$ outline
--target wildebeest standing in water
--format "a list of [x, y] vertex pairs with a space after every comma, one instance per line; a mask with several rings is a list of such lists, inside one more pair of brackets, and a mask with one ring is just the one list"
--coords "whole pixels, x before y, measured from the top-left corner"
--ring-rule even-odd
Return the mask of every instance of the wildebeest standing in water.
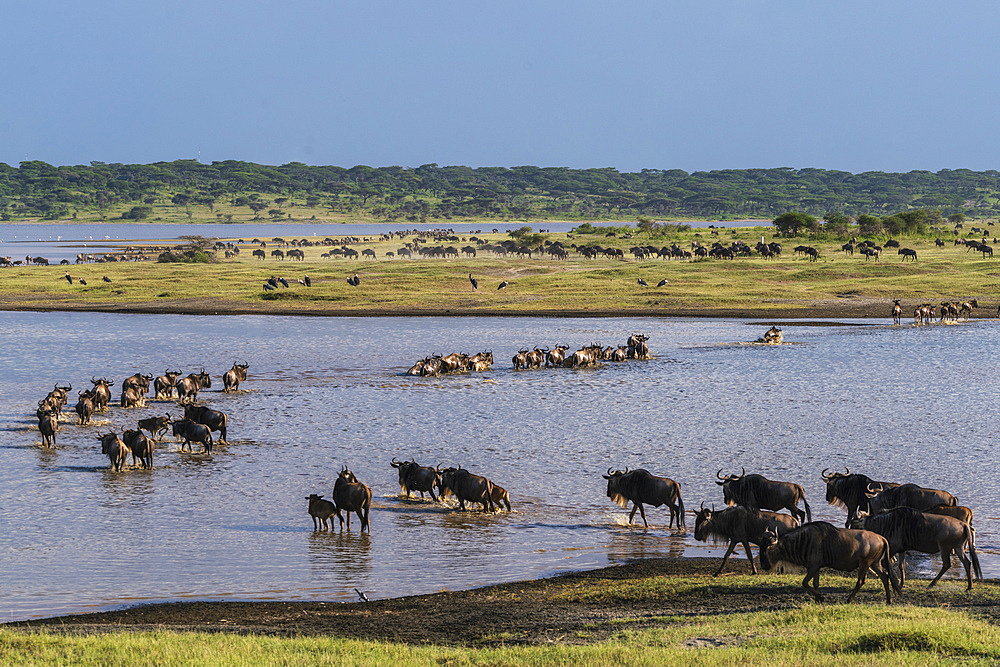
[[496, 511], [493, 499], [494, 485], [490, 480], [482, 476], [473, 474], [462, 468], [447, 468], [442, 470], [439, 465], [437, 469], [440, 474], [439, 493], [442, 498], [453, 495], [458, 499], [460, 508], [463, 512], [466, 508], [465, 501], [481, 504], [484, 513]]
[[834, 472], [828, 474], [825, 468], [820, 475], [827, 484], [826, 500], [829, 504], [844, 507], [847, 511], [847, 520], [844, 527], [849, 527], [851, 518], [855, 516], [859, 507], [868, 505], [867, 495], [870, 489], [880, 491], [899, 486], [899, 484], [890, 482], [876, 481], [862, 474], [851, 474], [849, 468], [845, 468], [845, 473]]
[[[905, 580], [905, 551], [917, 551], [930, 554], [939, 553], [942, 559], [942, 568], [929, 586], [934, 586], [951, 566], [951, 553], [955, 553], [965, 566], [968, 590], [973, 589], [972, 574], [973, 567], [978, 580], [983, 578], [975, 548], [975, 530], [967, 523], [948, 516], [927, 514], [908, 507], [899, 507], [874, 516], [865, 516], [863, 512], [852, 524], [856, 527], [875, 532], [887, 539], [890, 546], [890, 558], [899, 554], [900, 576], [897, 591], [901, 590]], [[964, 553], [967, 545], [971, 559]]]
[[249, 364], [245, 362], [241, 364], [234, 362], [233, 367], [223, 375], [224, 388], [223, 391], [227, 393], [237, 391], [241, 382], [246, 380], [246, 375]]
[[[857, 583], [847, 600], [849, 604], [865, 582], [869, 568], [882, 580], [888, 605], [892, 600], [890, 585], [895, 589], [899, 586], [889, 564], [889, 545], [886, 539], [880, 535], [866, 530], [839, 529], [826, 522], [810, 522], [779, 537], [775, 531], [767, 531], [761, 545], [761, 567], [767, 571], [780, 562], [785, 562], [808, 569], [802, 585], [817, 601], [822, 602], [823, 596], [819, 590], [819, 570], [825, 567], [847, 572], [857, 569], [858, 575]], [[809, 586], [810, 579], [814, 585]]]
[[[723, 479], [720, 469], [717, 473], [717, 484], [723, 487], [724, 501], [729, 505], [740, 505], [746, 507], [753, 513], [763, 509], [777, 511], [787, 508], [800, 522], [811, 521], [811, 510], [805, 498], [803, 488], [796, 483], [772, 481], [758, 474], [746, 475], [744, 468], [741, 475], [729, 475]], [[804, 512], [797, 508], [800, 500], [806, 508]]]
[[439, 484], [439, 473], [434, 467], [418, 465], [412, 457], [410, 462], [398, 461], [394, 457], [390, 464], [398, 470], [398, 478], [400, 487], [408, 499], [413, 491], [419, 491], [422, 499], [425, 492], [429, 493], [432, 500], [437, 501], [433, 488]]
[[643, 469], [619, 471], [608, 468], [608, 475], [601, 476], [608, 481], [607, 488], [607, 496], [621, 507], [627, 507], [628, 502], [633, 502], [633, 507], [629, 517], [630, 525], [638, 508], [646, 528], [648, 525], [643, 507], [644, 503], [657, 507], [666, 504], [671, 512], [668, 528], [676, 521], [677, 529], [686, 528], [685, 512], [679, 484], [668, 478], [655, 476]]
[[344, 526], [344, 519], [340, 511], [347, 512], [347, 527], [350, 531], [351, 512], [356, 512], [361, 523], [361, 531], [370, 530], [370, 507], [372, 496], [372, 491], [368, 486], [358, 481], [352, 472], [348, 470], [345, 466], [339, 474], [333, 490], [333, 501], [336, 507], [335, 512], [339, 520], [341, 531]]
[[93, 390], [84, 391], [78, 392], [79, 399], [75, 409], [79, 417], [79, 425], [85, 425], [90, 424], [92, 415], [94, 411], [93, 396]]
[[728, 559], [738, 544], [743, 544], [753, 574], [757, 574], [757, 570], [750, 547], [750, 543], [760, 547], [763, 541], [765, 532], [770, 529], [775, 531], [780, 536], [798, 527], [799, 521], [790, 515], [764, 511], [755, 514], [743, 507], [736, 506], [719, 511], [715, 511], [702, 506], [696, 516], [695, 539], [703, 542], [713, 538], [728, 540], [729, 545], [715, 577], [722, 573]]
[[323, 499], [323, 495], [312, 494], [305, 499], [308, 501], [308, 511], [312, 518], [314, 523], [314, 531], [319, 530], [321, 525], [324, 531], [329, 528], [328, 522], [329, 518], [337, 512], [336, 506], [331, 502]]
[[172, 424], [172, 432], [174, 436], [182, 438], [181, 451], [184, 451], [186, 444], [188, 451], [191, 451], [191, 442], [197, 442], [203, 445], [204, 453], [211, 455], [213, 447], [213, 442], [211, 432], [208, 427], [194, 422], [188, 419], [174, 421]]
[[153, 465], [153, 457], [155, 447], [153, 441], [146, 436], [141, 430], [123, 430], [122, 436], [122, 440], [131, 451], [133, 459], [133, 464], [137, 464], [146, 469], [152, 469]]
[[51, 447], [55, 445], [56, 435], [58, 428], [58, 423], [54, 410], [44, 410], [39, 414], [38, 421], [38, 426], [42, 439], [42, 447]]
[[102, 454], [108, 455], [111, 465], [115, 471], [120, 472], [125, 465], [130, 451], [123, 441], [119, 438], [117, 434], [112, 432], [107, 434], [97, 434], [97, 438], [101, 442], [102, 448]]
[[213, 410], [203, 406], [184, 405], [184, 410], [185, 418], [190, 420], [198, 424], [203, 424], [211, 430], [220, 432], [219, 443], [228, 442], [227, 435], [228, 416], [224, 412]]
[[203, 388], [210, 388], [211, 384], [210, 375], [203, 369], [199, 374], [191, 373], [186, 377], [178, 381], [176, 386], [178, 394], [178, 398], [181, 403], [188, 402], [193, 402], [197, 397], [199, 390]]
[[887, 488], [879, 492], [873, 487], [868, 490], [866, 511], [869, 515], [874, 516], [884, 511], [898, 507], [910, 507], [917, 510], [922, 511], [938, 505], [947, 505], [954, 506], [958, 504], [957, 498], [947, 491], [925, 488], [914, 484], [910, 483]]
[[139, 429], [148, 431], [151, 437], [158, 440], [166, 433], [168, 427], [172, 422], [170, 415], [165, 415], [138, 420], [137, 425]]
[[164, 375], [156, 378], [153, 383], [154, 391], [154, 397], [157, 399], [169, 399], [173, 398], [174, 392], [178, 377], [182, 374], [182, 370], [173, 371], [165, 369]]
[[111, 399], [110, 387], [116, 383], [113, 379], [104, 378], [98, 379], [92, 377], [93, 390], [93, 399], [94, 411], [103, 411], [107, 409]]

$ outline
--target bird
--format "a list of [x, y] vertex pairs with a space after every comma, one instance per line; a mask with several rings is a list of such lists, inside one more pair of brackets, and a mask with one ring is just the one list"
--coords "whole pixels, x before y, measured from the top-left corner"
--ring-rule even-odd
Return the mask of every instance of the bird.
[[668, 279], [662, 279], [657, 285], [657, 287], [662, 287], [666, 285], [668, 281], [666, 280]]
[[279, 277], [278, 280], [285, 288], [289, 287], [287, 280], [282, 277]]
[[263, 289], [266, 291], [272, 291], [276, 289], [275, 287], [268, 282], [264, 282], [266, 283], [263, 283]]
[[71, 276], [67, 271], [65, 274], [65, 277], [69, 284], [73, 284], [73, 280]]
[[103, 281], [109, 283], [113, 282], [112, 281], [108, 276], [104, 275], [102, 278]]
[[504, 281], [499, 284], [499, 285], [497, 289], [498, 291], [504, 289], [509, 285], [508, 281]]
[[307, 274], [304, 278], [304, 282], [307, 287], [311, 287], [311, 281], [309, 276]]
[[640, 286], [648, 287], [648, 283], [644, 280], [642, 278], [638, 278], [637, 281]]
[[371, 601], [368, 598], [365, 593], [354, 587], [354, 591], [358, 594], [360, 601], [367, 602]]
[[270, 285], [272, 289], [277, 289], [278, 285], [277, 279], [273, 276], [272, 276], [266, 281], [268, 285]]
[[348, 283], [352, 285], [353, 286], [359, 286], [360, 282], [360, 278], [358, 274], [356, 272], [352, 278], [348, 278]]
[[473, 277], [471, 273], [469, 275], [469, 279], [472, 285], [474, 290], [478, 290], [478, 281], [474, 278]]
[[86, 279], [81, 278], [80, 277], [79, 282], [81, 285], [85, 285], [87, 284], [85, 280]]

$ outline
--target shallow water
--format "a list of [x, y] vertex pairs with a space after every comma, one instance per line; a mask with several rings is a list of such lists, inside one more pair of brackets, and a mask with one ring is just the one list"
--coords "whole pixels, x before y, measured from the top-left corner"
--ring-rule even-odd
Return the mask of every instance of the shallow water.
[[[746, 470], [803, 484], [815, 518], [843, 523], [843, 510], [825, 504], [820, 470], [845, 466], [871, 476], [949, 490], [976, 511], [977, 543], [985, 576], [996, 576], [1000, 562], [996, 446], [996, 322], [982, 321], [954, 326], [894, 327], [854, 321], [832, 326], [782, 324], [786, 346], [740, 345], [761, 335], [771, 322], [641, 319], [199, 317], [55, 313], [0, 313], [0, 360], [5, 371], [0, 390], [0, 617], [10, 620], [151, 601], [193, 599], [356, 599], [355, 587], [376, 598], [463, 588], [654, 556], [719, 556], [723, 551], [666, 528], [666, 508], [649, 508], [650, 530], [626, 525], [628, 513], [607, 500], [602, 474], [610, 467], [643, 467], [681, 482], [688, 513], [702, 502], [722, 504], [715, 472]], [[166, 367], [211, 371], [214, 386], [201, 394], [202, 403], [230, 414], [230, 441], [210, 457], [181, 453], [169, 438], [158, 447], [154, 471], [110, 472], [95, 435], [154, 414], [182, 412], [170, 401], [153, 401], [139, 410], [113, 408], [90, 427], [75, 426], [70, 405], [53, 450], [42, 450], [33, 411], [55, 382], [85, 389], [94, 374], [121, 380], [134, 372], [160, 374]], [[467, 467], [508, 488], [515, 512], [490, 516], [400, 497], [391, 457]], [[631, 332], [646, 332], [655, 358], [587, 370], [510, 371], [510, 357], [521, 346], [623, 342]], [[372, 535], [343, 531], [314, 533], [304, 497], [314, 492], [330, 497], [336, 473], [345, 464], [373, 489]], [[428, 354], [493, 349], [495, 371], [422, 380], [401, 375], [414, 361]], [[221, 393], [221, 374], [237, 360], [250, 362], [249, 377], [237, 394]], [[938, 561], [915, 560], [919, 572], [933, 572]]]

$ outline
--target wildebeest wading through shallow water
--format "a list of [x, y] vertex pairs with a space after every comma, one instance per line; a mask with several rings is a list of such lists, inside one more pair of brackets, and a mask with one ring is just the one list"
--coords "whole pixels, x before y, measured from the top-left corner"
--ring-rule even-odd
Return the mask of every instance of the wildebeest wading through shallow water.
[[350, 531], [351, 512], [355, 512], [361, 522], [361, 531], [370, 530], [370, 507], [372, 496], [372, 491], [367, 485], [360, 483], [351, 471], [344, 467], [336, 480], [333, 492], [333, 501], [336, 507], [335, 512], [339, 520], [341, 531], [344, 526], [344, 519], [340, 511], [347, 512], [347, 527]]
[[233, 367], [223, 375], [223, 379], [224, 387], [223, 391], [227, 393], [237, 391], [241, 382], [246, 380], [246, 376], [249, 363], [245, 362], [241, 364], [234, 362]]
[[[772, 481], [758, 474], [747, 475], [744, 468], [741, 475], [729, 475], [723, 479], [720, 469], [717, 473], [717, 484], [723, 487], [724, 501], [729, 505], [738, 505], [746, 507], [752, 512], [757, 512], [762, 509], [777, 511], [787, 508], [800, 522], [811, 521], [811, 510], [805, 498], [803, 489], [800, 485], [789, 482]], [[800, 500], [803, 504], [806, 511], [799, 510], [797, 506]]]
[[677, 529], [686, 528], [685, 512], [679, 484], [668, 478], [655, 476], [643, 469], [619, 471], [608, 468], [608, 475], [601, 476], [608, 481], [607, 488], [607, 496], [621, 507], [627, 507], [628, 502], [633, 502], [633, 507], [628, 519], [631, 525], [637, 508], [646, 528], [648, 525], [643, 507], [644, 503], [657, 507], [666, 504], [671, 512], [668, 528], [676, 521]]
[[199, 390], [205, 388], [211, 388], [211, 380], [209, 375], [203, 368], [199, 374], [192, 373], [177, 382], [176, 386], [179, 402], [193, 402], [197, 397]]
[[392, 467], [397, 468], [400, 487], [408, 499], [413, 491], [419, 491], [423, 499], [425, 492], [429, 493], [432, 500], [437, 501], [433, 489], [440, 483], [438, 471], [433, 467], [418, 465], [412, 457], [410, 462], [397, 461], [394, 457], [391, 462]]
[[[806, 524], [779, 537], [776, 531], [768, 531], [763, 540], [760, 559], [762, 568], [768, 571], [782, 561], [808, 570], [801, 584], [817, 601], [822, 602], [823, 596], [819, 590], [819, 570], [826, 567], [846, 572], [858, 570], [858, 582], [846, 601], [850, 604], [865, 581], [870, 568], [881, 580], [885, 591], [887, 605], [892, 603], [890, 584], [895, 588], [899, 587], [889, 563], [889, 543], [881, 535], [865, 530], [840, 529], [826, 522], [815, 522]], [[809, 586], [810, 579], [814, 585]]]

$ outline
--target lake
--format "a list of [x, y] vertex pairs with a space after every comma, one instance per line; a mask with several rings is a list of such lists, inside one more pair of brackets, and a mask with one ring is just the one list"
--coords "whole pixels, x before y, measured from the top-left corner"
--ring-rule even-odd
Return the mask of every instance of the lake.
[[[843, 525], [844, 511], [824, 503], [823, 467], [949, 490], [976, 512], [977, 543], [984, 574], [995, 578], [1000, 567], [996, 432], [996, 321], [898, 328], [868, 321], [783, 323], [785, 346], [747, 346], [773, 322], [693, 319], [373, 318], [236, 317], [1, 312], [0, 432], [0, 617], [15, 620], [153, 601], [281, 599], [353, 601], [355, 587], [373, 598], [467, 588], [652, 557], [721, 555], [725, 549], [694, 542], [692, 509], [723, 500], [714, 474], [746, 470], [804, 485], [814, 517]], [[123, 378], [136, 372], [160, 375], [167, 366], [189, 372], [208, 369], [213, 383], [199, 402], [230, 414], [229, 441], [209, 457], [184, 453], [169, 436], [157, 447], [155, 469], [112, 472], [95, 436], [155, 414], [182, 414], [174, 402], [150, 400], [147, 408], [112, 408], [86, 427], [76, 426], [72, 406], [93, 375], [113, 378], [115, 400]], [[400, 496], [393, 456], [431, 465], [462, 465], [507, 487], [515, 512], [487, 515]], [[688, 513], [686, 533], [666, 529], [668, 511], [648, 507], [649, 529], [627, 525], [627, 512], [607, 499], [603, 472], [638, 466], [679, 481]], [[510, 359], [519, 347], [623, 343], [632, 332], [647, 333], [654, 358], [584, 370], [511, 371]], [[314, 532], [304, 498], [314, 492], [330, 497], [336, 473], [345, 465], [374, 490], [370, 535], [353, 531]], [[410, 364], [428, 354], [491, 349], [497, 359], [491, 372], [434, 378], [403, 376]], [[54, 449], [42, 449], [33, 410], [56, 382], [74, 385]], [[249, 361], [248, 379], [236, 394], [221, 393], [221, 375], [234, 361]], [[915, 558], [916, 573], [935, 572], [936, 558]]]

